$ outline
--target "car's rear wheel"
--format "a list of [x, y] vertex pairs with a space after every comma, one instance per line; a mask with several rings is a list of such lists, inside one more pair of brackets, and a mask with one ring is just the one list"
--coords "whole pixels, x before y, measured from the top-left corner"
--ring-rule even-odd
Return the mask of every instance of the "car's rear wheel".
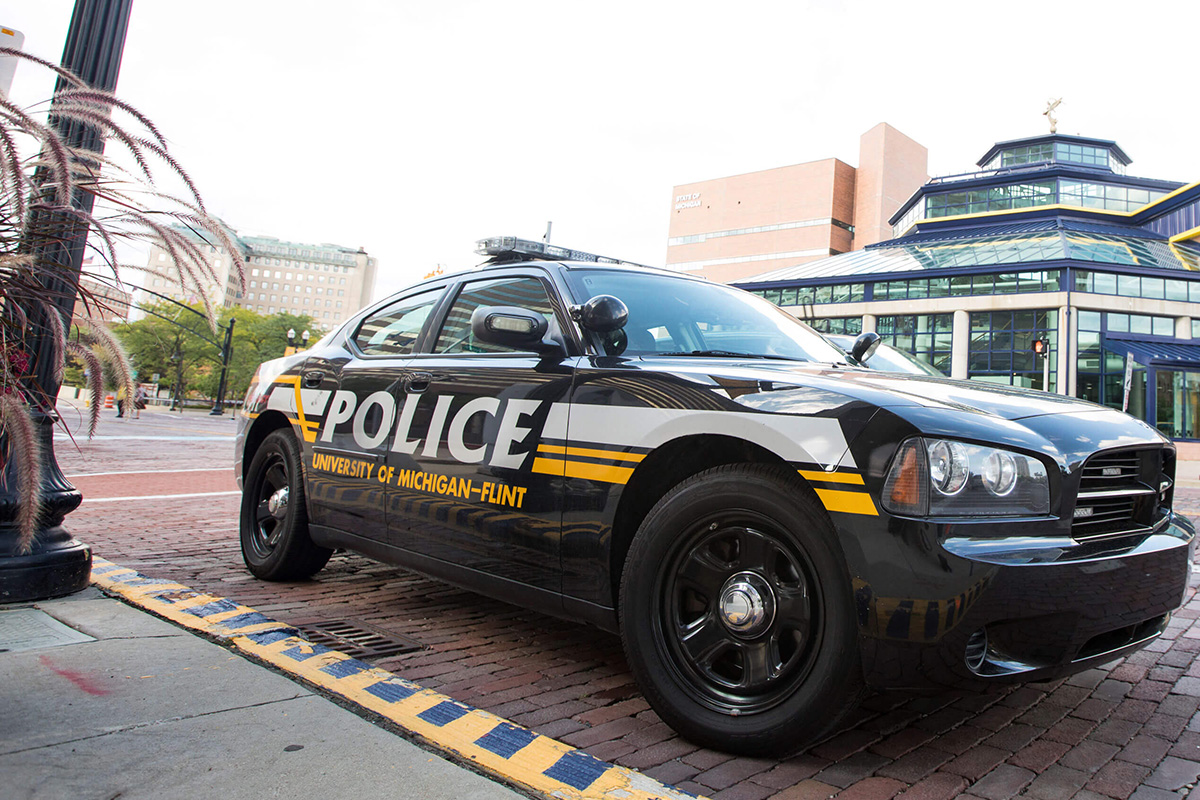
[[674, 488], [648, 513], [631, 546], [623, 572], [620, 603], [622, 638], [631, 668], [656, 712], [681, 734], [699, 744], [740, 754], [783, 756], [798, 751], [825, 733], [856, 703], [862, 682], [850, 585], [844, 561], [826, 515], [788, 469], [760, 465], [732, 465], [705, 471]]
[[244, 563], [254, 575], [265, 580], [280, 581], [307, 578], [321, 569], [330, 558], [333, 550], [314, 545], [309, 534], [304, 482], [299, 445], [289, 430], [275, 430], [267, 436], [252, 458], [244, 480], [240, 519], [240, 540]]

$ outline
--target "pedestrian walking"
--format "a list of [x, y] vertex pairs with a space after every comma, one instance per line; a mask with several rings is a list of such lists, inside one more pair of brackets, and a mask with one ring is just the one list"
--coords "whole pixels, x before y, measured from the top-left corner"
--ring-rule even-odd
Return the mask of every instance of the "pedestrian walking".
[[132, 411], [132, 418], [140, 418], [140, 410], [144, 409], [146, 405], [146, 399], [147, 395], [145, 389], [139, 384], [136, 389]]
[[116, 418], [123, 418], [125, 414], [127, 395], [124, 387], [118, 389], [116, 398], [117, 408]]

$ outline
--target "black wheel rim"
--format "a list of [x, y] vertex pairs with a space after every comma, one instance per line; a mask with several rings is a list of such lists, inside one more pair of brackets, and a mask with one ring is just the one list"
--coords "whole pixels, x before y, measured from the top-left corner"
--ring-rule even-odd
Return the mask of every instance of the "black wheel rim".
[[[695, 700], [712, 709], [734, 716], [765, 711], [788, 699], [807, 678], [819, 652], [822, 601], [812, 564], [804, 550], [767, 518], [745, 513], [710, 519], [685, 535], [661, 569], [655, 621], [670, 662]], [[760, 599], [759, 614], [739, 620], [744, 604], [730, 601], [747, 595]], [[737, 629], [738, 620], [748, 627]]]
[[251, 522], [249, 541], [250, 548], [256, 558], [263, 559], [271, 555], [279, 545], [291, 517], [290, 509], [279, 516], [271, 510], [271, 499], [281, 490], [289, 487], [289, 477], [287, 465], [282, 453], [270, 452], [263, 463], [253, 486], [252, 496], [254, 500], [253, 518]]

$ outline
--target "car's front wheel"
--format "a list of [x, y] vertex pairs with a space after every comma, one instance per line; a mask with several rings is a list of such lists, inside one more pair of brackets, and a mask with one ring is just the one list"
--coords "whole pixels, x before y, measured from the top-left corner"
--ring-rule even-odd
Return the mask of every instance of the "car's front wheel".
[[629, 664], [655, 711], [681, 734], [699, 744], [740, 754], [783, 756], [796, 752], [822, 735], [856, 703], [862, 682], [850, 585], [844, 561], [827, 517], [788, 469], [760, 465], [732, 465], [708, 470], [675, 487], [657, 503], [640, 526], [625, 562], [620, 597], [622, 639]]
[[305, 490], [299, 445], [290, 431], [281, 429], [269, 433], [253, 456], [244, 479], [240, 518], [240, 543], [245, 564], [254, 575], [265, 580], [282, 581], [306, 578], [320, 570], [330, 558], [333, 550], [315, 545], [309, 535]]

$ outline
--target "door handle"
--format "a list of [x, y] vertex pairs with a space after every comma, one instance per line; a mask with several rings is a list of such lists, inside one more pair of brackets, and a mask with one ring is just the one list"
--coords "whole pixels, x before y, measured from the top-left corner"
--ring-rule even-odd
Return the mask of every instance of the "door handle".
[[423, 392], [428, 389], [433, 378], [433, 374], [426, 372], [415, 372], [406, 376], [403, 381], [403, 387], [406, 392], [414, 394]]
[[303, 373], [303, 383], [305, 388], [318, 388], [321, 384], [324, 377], [324, 373], [320, 371], [312, 371]]

